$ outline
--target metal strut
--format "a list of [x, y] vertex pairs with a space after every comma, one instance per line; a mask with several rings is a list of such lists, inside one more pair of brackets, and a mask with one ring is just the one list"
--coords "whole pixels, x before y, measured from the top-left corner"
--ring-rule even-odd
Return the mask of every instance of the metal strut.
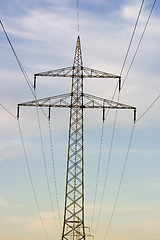
[[131, 106], [99, 97], [84, 93], [83, 90], [83, 78], [115, 78], [119, 80], [119, 92], [121, 88], [121, 80], [120, 76], [85, 67], [83, 67], [80, 41], [80, 37], [78, 35], [76, 46], [73, 65], [72, 67], [63, 68], [46, 72], [38, 73], [34, 75], [34, 89], [36, 86], [36, 80], [37, 76], [64, 77], [72, 77], [72, 82], [71, 93], [62, 94], [57, 96], [50, 97], [36, 100], [18, 104], [17, 117], [19, 117], [19, 107], [24, 106], [47, 107], [49, 110], [48, 118], [50, 121], [50, 111], [51, 107], [66, 108], [70, 108], [69, 136], [68, 147], [67, 167], [66, 180], [65, 201], [64, 218], [62, 234], [62, 240], [78, 240], [85, 239], [84, 208], [84, 161], [83, 138], [83, 110], [89, 108], [93, 108], [102, 109], [103, 113], [103, 122], [105, 119], [105, 108], [116, 109], [134, 109], [134, 122], [136, 119], [136, 108]]

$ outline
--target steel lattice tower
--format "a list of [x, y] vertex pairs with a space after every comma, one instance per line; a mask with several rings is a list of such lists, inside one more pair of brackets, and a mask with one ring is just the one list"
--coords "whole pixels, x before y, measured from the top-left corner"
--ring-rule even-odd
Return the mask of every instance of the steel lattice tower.
[[49, 107], [49, 114], [48, 118], [50, 119], [50, 107], [66, 108], [70, 108], [69, 138], [68, 143], [67, 171], [66, 176], [65, 204], [64, 214], [64, 218], [62, 234], [62, 240], [66, 239], [67, 240], [78, 240], [85, 239], [84, 211], [84, 164], [83, 141], [83, 113], [84, 109], [89, 108], [97, 108], [103, 110], [103, 121], [105, 118], [105, 108], [120, 109], [134, 109], [134, 120], [135, 118], [136, 108], [124, 104], [88, 94], [83, 92], [83, 78], [117, 78], [119, 81], [119, 91], [120, 89], [120, 84], [121, 80], [120, 76], [115, 75], [85, 67], [83, 67], [80, 41], [80, 37], [78, 35], [75, 52], [73, 66], [36, 74], [34, 76], [34, 86], [36, 86], [36, 80], [37, 76], [64, 77], [72, 77], [72, 82], [71, 93], [68, 93], [56, 96], [36, 100], [18, 104], [18, 110], [17, 117], [19, 117], [19, 107], [22, 106]]
[[70, 108], [70, 119], [69, 132], [68, 155], [67, 165], [66, 188], [65, 203], [64, 218], [63, 231], [62, 235], [62, 239], [68, 239], [68, 235], [70, 235], [77, 239], [85, 239], [84, 222], [84, 178], [83, 167], [84, 163], [83, 156], [83, 106], [83, 89], [83, 70], [81, 50], [80, 42], [80, 38], [78, 36], [74, 60], [72, 74], [71, 104], [72, 108]]

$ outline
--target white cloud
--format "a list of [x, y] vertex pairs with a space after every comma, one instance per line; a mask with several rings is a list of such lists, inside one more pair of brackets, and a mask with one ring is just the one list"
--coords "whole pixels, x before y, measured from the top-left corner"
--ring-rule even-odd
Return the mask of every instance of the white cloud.
[[[35, 58], [35, 67], [36, 71], [41, 64], [41, 69], [38, 71], [45, 70], [45, 60], [46, 52], [49, 56], [48, 60], [55, 56], [62, 59], [66, 58], [70, 61], [68, 65], [72, 64], [74, 48], [76, 39], [73, 38], [76, 32], [76, 27], [72, 18], [68, 18], [67, 14], [62, 15], [60, 12], [51, 13], [41, 12], [34, 12], [29, 13], [29, 16], [13, 21], [11, 26], [9, 28], [9, 32], [22, 39], [24, 38], [25, 42], [23, 45], [25, 56], [27, 51], [29, 51], [31, 56], [34, 53], [33, 59], [39, 55], [38, 62]], [[84, 47], [84, 61], [86, 65], [118, 74], [120, 67], [120, 58], [123, 59], [126, 48], [129, 38], [126, 38], [126, 32], [129, 37], [130, 35], [130, 29], [132, 25], [127, 26], [123, 29], [119, 28], [111, 30], [114, 25], [116, 25], [116, 19], [112, 22], [104, 22], [103, 18], [95, 20], [94, 15], [82, 12], [84, 19], [82, 17], [82, 50]], [[155, 54], [157, 47], [151, 40], [155, 41], [158, 36], [157, 34], [153, 40], [152, 36], [149, 40], [150, 48], [148, 46], [148, 42], [144, 41], [135, 62], [136, 67], [133, 67], [127, 82], [126, 83], [127, 90], [126, 101], [128, 97], [133, 100], [128, 103], [135, 106], [141, 107], [140, 99], [145, 95], [144, 88], [144, 84], [146, 81], [145, 88], [148, 84], [148, 91], [150, 91], [149, 99], [147, 99], [149, 104], [156, 94], [154, 89], [150, 83], [150, 78], [148, 75], [148, 69], [152, 63], [151, 56], [153, 56], [153, 45]], [[104, 80], [101, 87], [98, 81], [94, 81], [94, 87], [89, 79], [86, 88], [92, 89], [99, 89], [99, 93], [104, 94], [108, 84], [110, 84], [108, 80]], [[150, 69], [153, 73], [155, 84], [158, 83], [158, 78], [156, 78], [154, 70]], [[129, 5], [130, 12], [134, 12], [133, 9], [136, 6]], [[159, 25], [155, 18], [154, 28]], [[48, 69], [55, 66], [50, 64], [50, 60], [49, 60]], [[134, 97], [138, 89], [139, 93], [139, 97]], [[144, 59], [143, 54], [145, 50], [145, 64], [143, 64]], [[141, 105], [143, 108], [148, 106], [146, 100], [146, 106]], [[27, 64], [29, 64], [29, 59], [27, 55]], [[138, 67], [140, 66], [139, 62], [141, 62], [143, 67]], [[155, 62], [158, 56], [159, 55], [155, 56]], [[29, 40], [30, 44], [25, 41]], [[92, 25], [93, 21], [96, 24]], [[150, 33], [151, 29], [146, 34]], [[107, 32], [111, 33], [108, 36]], [[46, 85], [49, 80], [46, 80]], [[118, 20], [120, 25], [121, 21]], [[47, 39], [46, 36], [50, 36]], [[107, 40], [108, 44], [105, 44]], [[41, 62], [43, 57], [43, 63]], [[111, 92], [110, 94], [109, 93], [111, 99]], [[56, 65], [58, 66], [58, 61]], [[66, 63], [64, 63], [65, 67]]]
[[141, 1], [130, 1], [130, 2], [122, 7], [121, 12], [121, 16], [126, 19], [129, 20], [135, 21], [135, 20], [137, 16], [137, 14], [140, 8], [141, 3], [139, 2]]
[[[34, 73], [72, 65], [76, 39], [77, 35], [76, 8], [71, 9], [69, 5], [72, 1], [63, 1], [66, 5], [62, 7], [62, 1], [55, 1], [59, 8], [54, 8], [48, 12], [47, 8], [42, 8], [31, 10], [24, 15], [14, 16], [2, 14], [2, 18], [17, 53], [31, 79]], [[116, 11], [115, 10], [107, 14], [96, 14], [89, 9], [80, 10], [80, 31], [82, 48], [83, 60], [85, 66], [113, 73], [118, 75], [122, 65], [138, 11], [140, 1], [127, 1], [128, 4]], [[160, 32], [159, 28], [160, 22], [159, 18], [153, 14], [150, 21], [141, 46], [121, 95], [121, 101], [127, 104], [136, 106], [138, 110], [138, 116], [146, 109], [159, 93], [159, 56], [159, 46]], [[2, 94], [0, 100], [3, 105], [7, 107], [16, 114], [16, 109], [17, 103], [32, 100], [33, 97], [17, 66], [17, 65], [2, 31], [1, 30], [2, 41], [0, 44], [0, 51], [2, 50], [4, 58], [0, 64]], [[9, 116], [7, 112], [0, 108], [1, 116], [1, 136], [3, 135], [1, 143], [1, 160], [8, 158], [10, 159], [22, 150], [20, 143], [16, 120]], [[37, 93], [39, 97], [44, 97], [70, 91], [71, 80], [67, 79], [42, 79], [38, 81]], [[30, 135], [32, 133], [39, 135], [37, 127], [36, 113], [29, 109], [23, 109], [21, 112], [22, 129], [25, 136], [25, 142], [33, 144], [33, 156], [38, 148], [31, 140]], [[111, 83], [111, 80], [85, 79], [85, 92], [105, 97], [111, 99], [115, 83]], [[10, 218], [10, 222], [17, 224], [19, 229], [24, 223], [25, 227], [24, 233], [42, 229], [38, 214], [27, 218], [16, 216]], [[139, 128], [148, 130], [148, 127], [157, 127], [159, 131], [159, 116], [157, 112], [159, 101], [139, 124]], [[145, 8], [133, 43], [131, 52], [124, 73], [126, 72], [135, 49], [145, 22], [149, 10]], [[64, 124], [65, 114], [53, 112], [53, 128], [56, 134], [64, 129], [68, 128], [68, 123]], [[147, 239], [144, 237], [140, 239], [140, 235], [135, 237], [131, 236], [132, 222], [126, 233], [119, 230], [118, 235], [116, 230], [111, 232], [112, 240], [119, 238], [130, 240]], [[148, 213], [154, 209], [150, 208], [147, 212], [145, 208], [138, 205], [129, 207], [117, 209], [117, 215], [138, 213], [140, 211]], [[123, 113], [117, 115], [120, 120], [121, 126], [125, 127], [132, 124], [132, 113]], [[89, 125], [96, 128], [101, 120], [102, 113], [100, 111], [95, 115], [87, 116]], [[55, 230], [52, 226], [51, 212], [42, 212], [47, 227], [50, 231]], [[149, 223], [141, 223], [141, 228], [135, 227], [135, 232], [146, 231], [144, 226], [148, 227]], [[141, 148], [141, 152], [155, 152], [152, 144], [150, 149]], [[158, 179], [147, 184], [158, 187]], [[7, 208], [7, 203], [1, 198], [0, 205]], [[90, 215], [92, 210], [91, 206], [86, 205], [86, 209]], [[133, 150], [139, 159], [139, 153], [135, 146]], [[110, 214], [111, 210], [108, 207], [103, 213]], [[8, 182], [6, 188], [8, 192], [11, 186]], [[101, 4], [106, 2], [94, 0], [95, 4], [101, 2]], [[158, 228], [152, 226], [156, 233]], [[43, 130], [46, 130], [48, 126], [43, 126]], [[9, 140], [4, 140], [7, 134]], [[64, 148], [62, 141], [60, 149]], [[155, 224], [153, 220], [150, 224]], [[118, 228], [114, 224], [114, 229]], [[26, 234], [26, 238], [31, 239]], [[62, 162], [61, 158], [57, 160]], [[96, 150], [91, 149], [92, 152]]]

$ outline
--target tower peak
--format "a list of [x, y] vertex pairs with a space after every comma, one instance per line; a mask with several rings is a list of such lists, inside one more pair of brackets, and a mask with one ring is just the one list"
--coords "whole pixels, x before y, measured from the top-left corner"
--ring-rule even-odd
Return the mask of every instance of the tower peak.
[[82, 67], [82, 59], [81, 46], [80, 41], [80, 37], [78, 34], [76, 45], [75, 53], [74, 57], [74, 61], [73, 66], [81, 65]]

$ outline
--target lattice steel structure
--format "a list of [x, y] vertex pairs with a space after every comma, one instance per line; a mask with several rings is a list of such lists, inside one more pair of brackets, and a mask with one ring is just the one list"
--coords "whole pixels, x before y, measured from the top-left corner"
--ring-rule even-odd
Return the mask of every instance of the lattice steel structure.
[[34, 85], [36, 88], [36, 82], [37, 76], [64, 77], [72, 77], [72, 82], [71, 93], [68, 93], [52, 97], [40, 99], [23, 103], [18, 104], [18, 112], [17, 116], [19, 117], [19, 107], [22, 106], [49, 107], [49, 119], [50, 117], [50, 108], [53, 107], [66, 108], [70, 108], [69, 138], [68, 145], [67, 171], [66, 176], [65, 204], [64, 214], [64, 218], [62, 234], [62, 240], [66, 239], [67, 240], [78, 240], [85, 239], [84, 211], [84, 163], [83, 140], [83, 112], [84, 108], [98, 108], [103, 109], [103, 121], [105, 117], [105, 112], [104, 114], [106, 108], [119, 109], [134, 109], [134, 119], [135, 117], [136, 108], [134, 107], [119, 103], [119, 102], [112, 101], [88, 94], [83, 92], [83, 79], [88, 77], [89, 78], [117, 78], [119, 81], [119, 90], [121, 80], [120, 76], [118, 76], [89, 68], [83, 67], [82, 58], [81, 48], [80, 43], [80, 38], [78, 35], [76, 46], [73, 65], [72, 67], [63, 68], [46, 72], [39, 73], [34, 75]]

